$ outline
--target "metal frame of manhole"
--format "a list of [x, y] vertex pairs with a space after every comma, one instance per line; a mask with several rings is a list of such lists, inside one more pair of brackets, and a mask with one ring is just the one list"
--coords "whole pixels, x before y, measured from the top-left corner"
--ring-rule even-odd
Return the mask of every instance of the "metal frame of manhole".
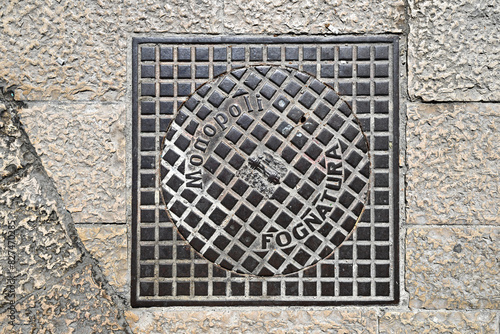
[[131, 306], [216, 305], [293, 305], [390, 304], [399, 302], [399, 101], [398, 36], [353, 37], [178, 36], [161, 38], [134, 38], [132, 48], [132, 223]]

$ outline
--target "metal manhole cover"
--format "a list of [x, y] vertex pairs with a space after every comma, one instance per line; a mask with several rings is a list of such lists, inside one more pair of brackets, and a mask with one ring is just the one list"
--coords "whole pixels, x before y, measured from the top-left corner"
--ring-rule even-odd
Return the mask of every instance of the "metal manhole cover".
[[306, 73], [289, 68], [270, 66], [254, 66], [235, 70], [201, 86], [180, 108], [166, 136], [161, 161], [161, 182], [166, 208], [181, 234], [195, 250], [214, 263], [228, 270], [260, 276], [269, 276], [293, 273], [315, 264], [330, 255], [351, 233], [362, 212], [367, 195], [369, 176], [369, 161], [367, 140], [350, 108], [332, 89]]
[[214, 305], [220, 306], [390, 304], [399, 302], [399, 93], [398, 36], [227, 36], [177, 35], [162, 37], [138, 37], [132, 39], [132, 64], [131, 223], [131, 302], [132, 307]]

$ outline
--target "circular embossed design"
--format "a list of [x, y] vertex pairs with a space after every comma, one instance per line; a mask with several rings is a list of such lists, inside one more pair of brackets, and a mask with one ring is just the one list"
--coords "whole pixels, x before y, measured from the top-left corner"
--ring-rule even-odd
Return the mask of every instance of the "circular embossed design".
[[226, 269], [241, 273], [263, 276], [282, 275], [296, 272], [314, 264], [328, 256], [348, 237], [362, 213], [368, 190], [369, 164], [367, 140], [349, 106], [330, 88], [309, 75], [295, 70], [268, 66], [258, 66], [236, 70], [202, 86], [181, 106], [166, 136], [161, 155], [161, 182], [163, 198], [170, 216], [182, 236], [204, 257]]

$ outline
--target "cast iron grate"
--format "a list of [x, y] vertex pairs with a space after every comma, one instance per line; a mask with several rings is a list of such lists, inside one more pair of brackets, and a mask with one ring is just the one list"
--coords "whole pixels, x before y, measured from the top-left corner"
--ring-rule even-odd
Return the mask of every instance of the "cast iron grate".
[[[177, 37], [164, 38], [134, 38], [133, 43], [133, 81], [132, 306], [200, 305], [316, 305], [393, 303], [399, 301], [398, 226], [399, 220], [398, 187], [398, 45], [396, 37]], [[295, 246], [288, 244], [274, 252], [268, 250], [280, 248], [275, 235], [295, 221], [305, 218], [321, 202], [318, 192], [327, 182], [325, 152], [336, 146], [342, 151], [343, 185], [332, 204], [335, 209], [320, 212], [322, 225]], [[211, 144], [203, 147], [203, 126], [211, 124], [218, 132]], [[199, 172], [188, 161], [194, 155], [201, 157]], [[192, 150], [196, 138], [200, 139], [198, 154]], [[195, 178], [202, 170], [205, 176], [201, 179]], [[216, 113], [224, 110], [217, 123]]]

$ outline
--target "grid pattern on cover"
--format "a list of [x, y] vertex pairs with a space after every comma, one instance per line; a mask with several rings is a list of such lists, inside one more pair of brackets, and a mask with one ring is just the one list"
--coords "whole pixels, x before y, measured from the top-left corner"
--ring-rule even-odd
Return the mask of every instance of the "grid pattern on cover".
[[[207, 37], [205, 41], [170, 42], [166, 40], [136, 39], [134, 45], [134, 114], [133, 193], [132, 302], [134, 306], [151, 305], [185, 305], [212, 304], [216, 305], [289, 304], [389, 303], [398, 300], [397, 217], [398, 208], [397, 173], [394, 163], [397, 138], [397, 76], [394, 57], [396, 45], [393, 40], [336, 42], [332, 39], [310, 44], [306, 37], [284, 42], [269, 38], [247, 43], [240, 41], [224, 43]], [[205, 82], [234, 69], [265, 64], [293, 68], [308, 73], [333, 88], [354, 111], [368, 140], [371, 168], [370, 200], [354, 232], [331, 256], [312, 267], [286, 276], [260, 277], [237, 274], [223, 269], [202, 257], [182, 238], [168, 216], [160, 196], [161, 188], [159, 174], [161, 142], [176, 111], [191, 93]]]
[[[333, 90], [307, 74], [290, 69], [268, 66], [259, 66], [235, 70], [201, 87], [179, 110], [167, 134], [161, 157], [161, 179], [164, 199], [172, 219], [182, 236], [204, 257], [229, 270], [261, 276], [269, 276], [292, 273], [314, 264], [327, 256], [346, 239], [362, 212], [368, 186], [369, 163], [367, 142], [351, 110]], [[266, 235], [284, 238], [263, 249], [261, 239]], [[253, 110], [248, 95], [248, 88], [259, 97], [258, 110]], [[267, 180], [266, 173], [275, 173], [274, 183]], [[244, 107], [249, 107], [251, 111], [242, 113]], [[223, 113], [227, 108], [232, 114]], [[193, 175], [199, 175], [196, 183]], [[219, 126], [219, 137], [215, 135]], [[341, 155], [346, 157], [342, 162]]]

